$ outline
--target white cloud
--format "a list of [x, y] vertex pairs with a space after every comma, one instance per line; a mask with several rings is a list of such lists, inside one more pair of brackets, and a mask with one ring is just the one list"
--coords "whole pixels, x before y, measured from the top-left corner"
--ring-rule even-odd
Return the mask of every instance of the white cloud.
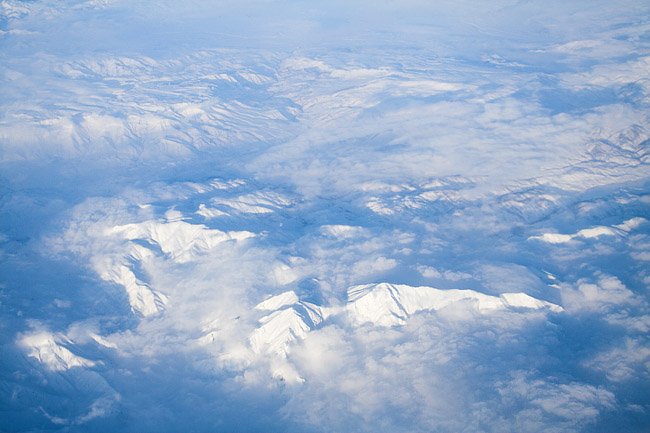
[[365, 260], [355, 263], [352, 267], [352, 271], [355, 276], [360, 277], [367, 277], [379, 272], [388, 270], [393, 268], [397, 265], [397, 261], [393, 259], [389, 259], [381, 256], [374, 259]]
[[603, 372], [610, 381], [617, 382], [621, 382], [633, 380], [639, 380], [640, 377], [648, 378], [650, 375], [650, 349], [644, 339], [636, 339], [629, 338], [614, 347], [597, 355], [592, 359], [585, 362], [585, 365], [595, 370]]
[[575, 311], [600, 312], [605, 312], [614, 310], [624, 305], [639, 304], [639, 300], [635, 294], [631, 291], [616, 277], [607, 275], [600, 275], [597, 282], [589, 282], [583, 279], [578, 281], [575, 286], [567, 285], [561, 285], [561, 292], [563, 305], [567, 308]]
[[555, 383], [529, 377], [530, 373], [523, 371], [514, 371], [508, 380], [501, 382], [497, 387], [500, 397], [510, 406], [514, 408], [519, 406], [514, 417], [519, 423], [519, 428], [526, 431], [539, 430], [549, 430], [547, 419], [555, 417], [559, 418], [557, 424], [564, 429], [574, 429], [579, 425], [588, 424], [597, 421], [602, 411], [612, 408], [616, 402], [614, 394], [605, 389], [578, 383]]

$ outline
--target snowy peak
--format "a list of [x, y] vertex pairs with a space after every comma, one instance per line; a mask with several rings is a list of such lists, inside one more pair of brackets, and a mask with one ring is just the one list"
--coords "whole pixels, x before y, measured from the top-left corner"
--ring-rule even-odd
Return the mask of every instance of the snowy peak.
[[354, 327], [369, 323], [381, 327], [389, 327], [405, 324], [409, 317], [420, 311], [436, 311], [454, 305], [463, 305], [481, 314], [516, 309], [563, 311], [560, 306], [534, 298], [524, 293], [505, 293], [498, 296], [487, 295], [471, 290], [441, 290], [425, 286], [415, 287], [397, 284], [381, 283], [352, 286], [347, 290], [348, 302], [343, 308], [323, 307], [299, 300], [298, 296], [291, 290], [270, 298], [257, 305], [254, 309], [271, 312], [259, 320], [260, 325], [250, 337], [250, 344], [256, 353], [274, 353], [283, 357], [287, 355], [291, 344], [306, 337], [308, 333], [330, 316], [342, 314], [347, 315]]
[[507, 307], [519, 308], [540, 309], [547, 308], [551, 311], [555, 312], [559, 312], [563, 311], [563, 308], [555, 304], [537, 299], [523, 293], [505, 293], [500, 295], [500, 298]]
[[100, 277], [107, 281], [112, 281], [123, 286], [126, 290], [128, 296], [132, 311], [145, 317], [152, 315], [164, 309], [167, 302], [167, 297], [162, 293], [152, 289], [148, 284], [138, 279], [129, 265], [117, 263], [113, 263], [100, 271]]
[[70, 369], [74, 367], [92, 367], [97, 364], [92, 361], [76, 355], [69, 350], [65, 345], [71, 345], [71, 341], [61, 335], [57, 335], [46, 331], [40, 331], [23, 337], [18, 343], [29, 350], [28, 355], [47, 366], [47, 368], [53, 371], [62, 371]]
[[384, 283], [373, 285], [373, 284], [358, 286], [354, 286], [348, 289], [348, 300], [347, 309], [354, 323], [371, 322], [379, 326], [384, 326], [401, 325], [409, 314], [405, 308], [401, 294], [394, 285]]
[[256, 192], [244, 195], [234, 198], [225, 198], [215, 197], [211, 199], [211, 203], [215, 205], [225, 206], [235, 212], [245, 214], [259, 214], [272, 213], [279, 209], [285, 208], [292, 205], [291, 200], [277, 193], [270, 191], [264, 192]]
[[562, 311], [562, 308], [554, 304], [536, 299], [523, 293], [506, 293], [499, 296], [490, 296], [471, 290], [441, 290], [425, 286], [417, 287], [380, 283], [352, 287], [348, 289], [348, 302], [346, 309], [353, 323], [357, 324], [372, 323], [377, 326], [391, 326], [404, 324], [407, 318], [418, 311], [431, 310], [439, 310], [456, 303], [470, 303], [474, 309], [480, 313], [484, 313], [511, 308], [541, 309], [546, 308], [555, 312]]
[[[107, 229], [108, 235], [116, 235], [127, 243], [124, 247], [125, 254], [117, 253], [112, 257], [95, 260], [94, 267], [102, 279], [114, 282], [124, 287], [128, 295], [132, 311], [144, 317], [153, 315], [165, 309], [168, 299], [166, 295], [153, 288], [146, 282], [137, 277], [135, 269], [155, 255], [156, 248], [176, 263], [189, 263], [198, 255], [205, 253], [223, 243], [229, 241], [243, 240], [256, 235], [246, 231], [234, 231], [226, 232], [210, 228], [200, 224], [191, 224], [180, 220], [183, 215], [177, 211], [171, 210], [166, 213], [167, 221], [159, 220], [150, 220], [142, 222], [116, 226]], [[147, 247], [137, 243], [144, 241]]]
[[158, 245], [164, 253], [168, 254], [176, 261], [180, 263], [188, 262], [197, 254], [211, 249], [220, 243], [231, 240], [240, 240], [255, 236], [254, 234], [246, 231], [232, 232], [224, 232], [214, 229], [208, 229], [205, 225], [192, 224], [181, 221], [164, 222], [152, 221], [148, 221], [141, 223], [114, 227], [111, 232], [121, 234], [125, 239], [132, 240], [140, 239]]
[[270, 298], [256, 306], [256, 309], [265, 311], [276, 310], [258, 320], [261, 326], [254, 331], [249, 340], [254, 351], [260, 353], [274, 353], [284, 357], [288, 353], [290, 344], [299, 339], [304, 339], [307, 333], [323, 321], [325, 315], [323, 308], [313, 304], [299, 300], [298, 296], [292, 290]]
[[299, 303], [299, 299], [294, 291], [288, 291], [281, 294], [272, 297], [262, 302], [255, 307], [255, 309], [262, 310], [274, 310], [290, 305]]

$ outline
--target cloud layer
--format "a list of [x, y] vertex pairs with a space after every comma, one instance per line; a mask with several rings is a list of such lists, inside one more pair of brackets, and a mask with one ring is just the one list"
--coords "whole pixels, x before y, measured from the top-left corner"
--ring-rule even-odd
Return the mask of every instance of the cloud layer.
[[2, 430], [15, 431], [647, 431], [650, 411], [649, 290], [650, 236], [648, 22], [650, 11], [644, 2], [435, 2], [336, 2], [316, 7], [288, 2], [171, 2], [77, 1], [66, 3], [1, 1], [2, 84], [0, 132], [1, 218]]

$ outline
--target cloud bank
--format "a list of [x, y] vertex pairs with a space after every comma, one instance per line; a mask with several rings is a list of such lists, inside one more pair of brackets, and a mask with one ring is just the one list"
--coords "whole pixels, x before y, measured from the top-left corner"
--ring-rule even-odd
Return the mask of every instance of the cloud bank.
[[605, 2], [346, 2], [310, 5], [284, 1], [225, 1], [169, 2], [79, 1], [67, 2], [3, 0], [0, 4], [1, 67], [0, 174], [1, 178], [0, 297], [2, 340], [0, 429], [8, 431], [644, 431], [650, 426], [650, 305], [649, 76], [649, 8], [643, 1]]

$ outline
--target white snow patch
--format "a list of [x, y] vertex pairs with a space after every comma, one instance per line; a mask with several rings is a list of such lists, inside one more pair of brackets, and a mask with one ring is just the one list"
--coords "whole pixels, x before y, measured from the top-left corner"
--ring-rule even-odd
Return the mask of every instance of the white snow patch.
[[264, 352], [284, 356], [288, 353], [290, 344], [299, 339], [305, 338], [308, 332], [315, 326], [322, 322], [323, 318], [323, 312], [320, 307], [310, 303], [304, 302], [299, 302], [292, 306], [275, 311], [268, 315], [260, 319], [261, 326], [254, 331], [250, 338], [250, 342], [251, 346], [255, 352], [260, 353]]
[[288, 291], [281, 294], [272, 297], [258, 304], [255, 308], [261, 310], [276, 310], [284, 306], [295, 304], [299, 302], [299, 298], [294, 291]]
[[211, 199], [211, 202], [218, 205], [225, 205], [239, 212], [244, 213], [258, 214], [271, 213], [280, 208], [289, 206], [293, 203], [288, 199], [281, 195], [273, 192], [258, 192], [244, 195], [232, 199], [215, 197]]
[[56, 335], [46, 331], [42, 331], [23, 336], [18, 343], [29, 350], [28, 356], [35, 358], [53, 371], [62, 371], [70, 369], [74, 367], [92, 367], [97, 364], [92, 361], [76, 355], [61, 344], [71, 344], [71, 341], [60, 335]]
[[95, 333], [91, 333], [90, 335], [93, 340], [99, 344], [106, 347], [110, 348], [117, 349], [117, 345], [107, 340], [103, 337]]
[[534, 298], [524, 293], [505, 293], [500, 295], [500, 297], [504, 302], [505, 305], [513, 307], [521, 308], [538, 309], [547, 308], [555, 312], [559, 312], [563, 311], [563, 308], [557, 305]]
[[238, 231], [224, 232], [214, 229], [209, 229], [203, 225], [196, 225], [181, 221], [175, 221], [164, 223], [151, 220], [146, 222], [113, 227], [111, 232], [122, 235], [125, 239], [132, 240], [139, 239], [151, 241], [159, 245], [163, 252], [170, 255], [174, 260], [180, 263], [188, 262], [198, 253], [209, 250], [223, 242], [231, 240], [242, 240], [255, 236], [255, 234], [247, 231]]
[[163, 310], [168, 300], [164, 294], [152, 289], [149, 285], [139, 280], [128, 266], [124, 264], [114, 263], [107, 261], [106, 267], [102, 269], [99, 263], [94, 266], [103, 280], [114, 282], [123, 286], [126, 290], [132, 310], [145, 316], [149, 316]]
[[273, 353], [282, 357], [288, 353], [290, 344], [299, 339], [303, 339], [311, 329], [321, 323], [328, 314], [327, 309], [308, 302], [300, 301], [294, 291], [288, 291], [272, 297], [257, 305], [255, 309], [266, 311], [276, 310], [258, 320], [261, 326], [254, 331], [249, 340], [254, 351], [258, 353]]
[[391, 326], [404, 324], [406, 319], [411, 315], [419, 311], [428, 310], [439, 310], [456, 303], [463, 302], [470, 302], [474, 309], [480, 313], [485, 313], [495, 310], [501, 310], [512, 307], [535, 309], [547, 308], [557, 312], [562, 311], [561, 307], [547, 302], [538, 300], [522, 293], [513, 293], [503, 294], [498, 297], [487, 295], [471, 290], [441, 290], [424, 286], [418, 287], [382, 283], [356, 286], [348, 288], [348, 303], [346, 308], [353, 322], [357, 324], [372, 323], [377, 326]]
[[234, 188], [245, 185], [245, 181], [240, 179], [228, 180], [213, 179], [209, 184], [216, 190], [226, 190]]
[[366, 203], [366, 207], [367, 207], [374, 212], [380, 215], [394, 215], [395, 211], [383, 204], [379, 198], [372, 198]]

